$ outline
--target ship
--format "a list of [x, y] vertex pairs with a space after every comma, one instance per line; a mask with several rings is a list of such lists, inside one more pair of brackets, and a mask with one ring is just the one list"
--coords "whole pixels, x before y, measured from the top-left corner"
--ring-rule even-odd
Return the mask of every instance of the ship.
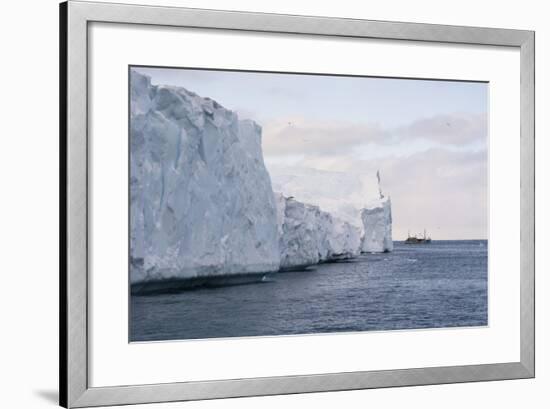
[[431, 237], [427, 236], [426, 231], [424, 228], [424, 235], [419, 237], [418, 235], [411, 236], [409, 231], [408, 236], [406, 240], [405, 239], [405, 244], [427, 244], [431, 243]]

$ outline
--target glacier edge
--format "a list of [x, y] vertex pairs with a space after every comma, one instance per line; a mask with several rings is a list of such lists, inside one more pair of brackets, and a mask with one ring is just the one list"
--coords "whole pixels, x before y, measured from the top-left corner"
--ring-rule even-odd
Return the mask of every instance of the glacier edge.
[[[382, 196], [379, 177], [377, 185], [370, 177], [362, 176], [356, 180], [348, 175], [332, 175], [313, 170], [282, 177], [266, 167], [263, 156], [261, 127], [253, 121], [242, 119], [210, 98], [203, 98], [185, 88], [151, 84], [150, 77], [130, 70], [130, 284], [177, 280], [190, 280], [203, 278], [263, 274], [302, 267], [323, 262], [358, 256], [362, 252], [393, 251], [391, 232], [391, 200]], [[323, 189], [320, 203], [314, 201], [318, 192], [296, 189], [300, 185]], [[332, 186], [341, 196], [329, 197]], [[315, 183], [302, 183], [304, 177], [314, 178]], [[341, 197], [350, 198], [350, 203], [342, 205]]]

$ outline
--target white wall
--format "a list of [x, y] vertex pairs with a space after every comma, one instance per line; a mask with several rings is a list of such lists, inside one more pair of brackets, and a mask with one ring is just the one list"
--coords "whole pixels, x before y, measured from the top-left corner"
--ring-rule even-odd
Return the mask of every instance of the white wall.
[[[2, 3], [1, 45], [0, 130], [0, 275], [0, 365], [1, 383], [0, 406], [4, 408], [34, 408], [55, 407], [57, 376], [58, 219], [57, 215], [58, 133], [58, 89], [57, 0], [28, 0]], [[387, 20], [530, 29], [536, 30], [537, 104], [537, 379], [530, 380], [419, 387], [228, 400], [143, 406], [149, 408], [247, 408], [314, 407], [400, 407], [445, 408], [484, 407], [515, 408], [520, 406], [543, 408], [549, 404], [550, 372], [550, 356], [545, 346], [550, 344], [549, 298], [545, 296], [549, 288], [548, 272], [550, 267], [548, 252], [550, 227], [547, 210], [550, 206], [549, 186], [544, 176], [550, 171], [550, 164], [542, 162], [549, 151], [549, 104], [548, 73], [550, 69], [550, 28], [544, 2], [533, 0], [511, 2], [468, 0], [448, 2], [433, 0], [393, 0], [370, 2], [343, 0], [326, 2], [299, 0], [256, 1], [250, 0], [164, 0], [149, 3], [196, 7]]]

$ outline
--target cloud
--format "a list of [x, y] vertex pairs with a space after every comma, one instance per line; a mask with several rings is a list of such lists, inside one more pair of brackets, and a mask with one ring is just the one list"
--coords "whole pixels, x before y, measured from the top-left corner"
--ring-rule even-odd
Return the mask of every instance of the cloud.
[[488, 173], [486, 152], [460, 152], [441, 149], [434, 149], [414, 155], [402, 160], [396, 160], [375, 164], [380, 166], [385, 188], [392, 197], [396, 235], [403, 237], [408, 229], [417, 231], [427, 227], [435, 237], [456, 239], [473, 238], [486, 238], [488, 234]]
[[396, 129], [394, 133], [401, 139], [419, 138], [424, 139], [431, 140], [444, 145], [462, 145], [471, 143], [477, 141], [483, 141], [487, 136], [487, 115], [485, 114], [453, 114], [439, 115], [428, 118], [424, 118], [413, 122], [407, 126]]
[[266, 123], [263, 127], [263, 148], [266, 155], [289, 155], [312, 154], [323, 155], [348, 152], [359, 145], [375, 142], [382, 143], [391, 136], [375, 125], [342, 123], [334, 121], [310, 121], [299, 118], [288, 118]]
[[377, 147], [380, 152], [401, 152], [401, 155], [409, 155], [438, 146], [454, 149], [474, 146], [478, 149], [486, 144], [487, 132], [487, 120], [485, 114], [463, 114], [457, 113], [424, 118], [401, 127], [384, 129], [374, 123], [355, 123], [332, 121], [314, 121], [301, 118], [289, 118], [263, 123], [263, 148], [266, 155], [336, 155], [346, 153], [356, 153], [362, 149], [369, 156], [381, 156], [376, 153]]

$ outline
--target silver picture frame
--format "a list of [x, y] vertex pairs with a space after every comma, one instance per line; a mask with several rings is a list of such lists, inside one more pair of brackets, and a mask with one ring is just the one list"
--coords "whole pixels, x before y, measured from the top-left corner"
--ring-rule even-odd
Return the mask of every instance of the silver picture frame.
[[[71, 1], [60, 4], [60, 307], [60, 405], [71, 408], [98, 406], [316, 392], [419, 385], [529, 378], [535, 377], [534, 296], [535, 186], [534, 69], [535, 35], [533, 31], [317, 17], [118, 4]], [[342, 37], [368, 38], [515, 47], [520, 51], [521, 166], [520, 307], [520, 351], [520, 361], [490, 364], [322, 374], [208, 381], [102, 387], [91, 387], [89, 383], [88, 328], [88, 106], [88, 24], [92, 22], [101, 22], [163, 26], [185, 27]]]

